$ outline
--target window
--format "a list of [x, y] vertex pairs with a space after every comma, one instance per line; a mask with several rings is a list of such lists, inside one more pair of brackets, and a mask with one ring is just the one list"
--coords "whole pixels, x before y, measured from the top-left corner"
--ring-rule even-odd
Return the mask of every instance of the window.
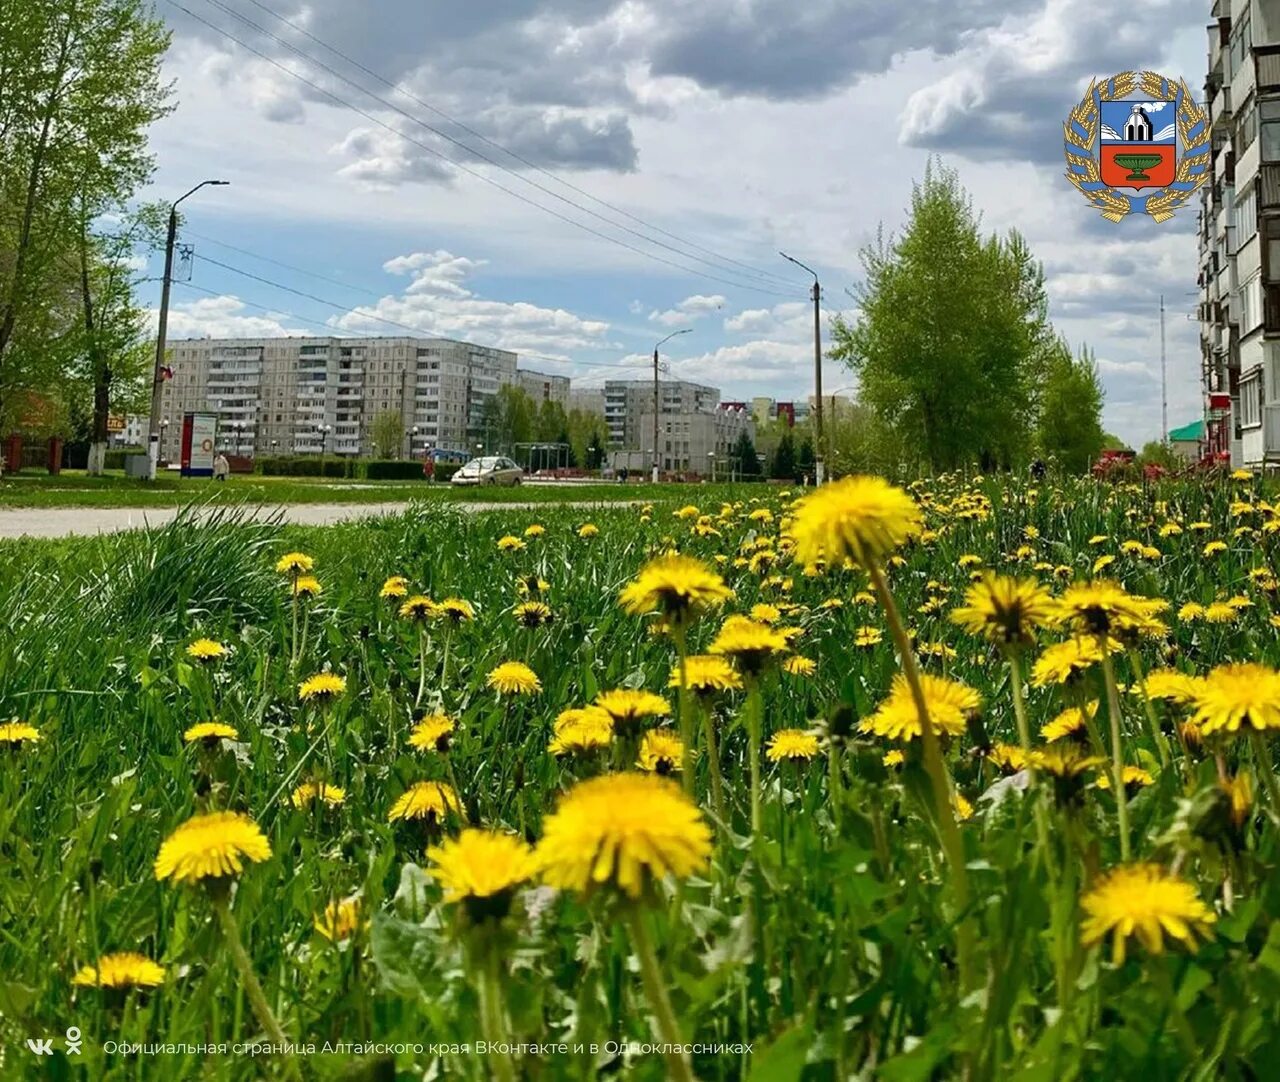
[[1261, 277], [1256, 276], [1241, 286], [1239, 293], [1240, 302], [1239, 309], [1239, 332], [1241, 336], [1247, 335], [1261, 324], [1263, 315], [1262, 310]]
[[1230, 41], [1228, 61], [1228, 81], [1233, 80], [1250, 56], [1250, 49], [1252, 44], [1251, 23], [1250, 18], [1247, 13], [1233, 30]]
[[1240, 422], [1242, 428], [1255, 427], [1262, 423], [1264, 388], [1261, 368], [1253, 371], [1249, 376], [1242, 380], [1239, 386], [1241, 417]]
[[1238, 198], [1233, 211], [1234, 241], [1237, 250], [1245, 245], [1255, 234], [1257, 230], [1257, 203], [1256, 188], [1251, 188], [1247, 194]]
[[1263, 101], [1260, 106], [1260, 123], [1261, 145], [1260, 152], [1261, 160], [1265, 162], [1280, 162], [1280, 100]]
[[1235, 149], [1237, 155], [1243, 155], [1244, 151], [1254, 142], [1258, 133], [1258, 113], [1256, 107], [1251, 106], [1245, 114], [1241, 117], [1238, 125]]

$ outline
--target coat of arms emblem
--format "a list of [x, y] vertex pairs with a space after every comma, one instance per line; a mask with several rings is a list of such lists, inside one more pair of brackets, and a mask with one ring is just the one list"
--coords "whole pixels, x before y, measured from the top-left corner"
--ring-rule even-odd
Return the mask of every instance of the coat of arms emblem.
[[1133, 211], [1144, 212], [1159, 222], [1172, 217], [1209, 175], [1209, 117], [1196, 103], [1185, 81], [1176, 82], [1154, 72], [1124, 72], [1106, 80], [1092, 82], [1084, 99], [1072, 110], [1064, 126], [1067, 178], [1109, 221], [1117, 222]]

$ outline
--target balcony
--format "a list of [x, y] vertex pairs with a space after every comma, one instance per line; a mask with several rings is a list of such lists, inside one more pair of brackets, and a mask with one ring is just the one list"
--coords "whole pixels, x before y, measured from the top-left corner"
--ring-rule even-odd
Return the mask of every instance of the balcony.
[[1274, 164], [1264, 164], [1260, 166], [1258, 180], [1258, 208], [1260, 212], [1280, 210], [1280, 163]]
[[1231, 87], [1225, 85], [1218, 90], [1212, 99], [1210, 109], [1211, 125], [1216, 128], [1225, 126], [1231, 118]]
[[1256, 89], [1260, 93], [1280, 90], [1280, 43], [1254, 46]]

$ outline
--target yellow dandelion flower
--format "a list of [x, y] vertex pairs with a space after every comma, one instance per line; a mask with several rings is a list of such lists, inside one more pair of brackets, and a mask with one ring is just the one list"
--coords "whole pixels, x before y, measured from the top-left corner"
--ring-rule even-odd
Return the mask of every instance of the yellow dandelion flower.
[[594, 705], [603, 710], [613, 719], [615, 727], [625, 730], [633, 729], [645, 719], [667, 716], [671, 711], [669, 702], [661, 696], [645, 690], [625, 689], [614, 689], [599, 694]]
[[418, 622], [423, 622], [434, 618], [438, 613], [438, 607], [432, 599], [423, 595], [415, 595], [405, 599], [399, 608], [399, 615], [403, 618]]
[[213, 742], [223, 739], [235, 741], [239, 739], [238, 731], [232, 726], [218, 722], [211, 721], [198, 723], [188, 728], [183, 734], [184, 743], [207, 742]]
[[388, 814], [388, 822], [422, 819], [433, 825], [441, 823], [451, 814], [463, 817], [463, 811], [455, 790], [447, 783], [435, 781], [420, 781], [410, 786], [393, 804]]
[[290, 800], [294, 808], [301, 810], [317, 803], [330, 807], [341, 806], [345, 801], [345, 789], [319, 781], [308, 781], [296, 787], [291, 794]]
[[577, 536], [582, 539], [590, 539], [598, 536], [599, 530], [597, 526], [591, 523], [585, 523], [577, 529]]
[[798, 655], [794, 655], [785, 659], [782, 665], [783, 671], [791, 675], [801, 677], [811, 677], [816, 671], [817, 666], [815, 661], [809, 658]]
[[[981, 699], [977, 691], [957, 681], [922, 673], [921, 686], [928, 715], [934, 729], [952, 735], [963, 733], [969, 716], [976, 713], [981, 707]], [[922, 724], [910, 686], [901, 673], [894, 676], [888, 696], [873, 715], [861, 723], [860, 730], [894, 741], [910, 741], [922, 735]]]
[[1092, 573], [1096, 575], [1115, 562], [1115, 556], [1110, 554], [1105, 554], [1096, 558], [1092, 566]]
[[294, 597], [311, 598], [318, 596], [322, 591], [322, 585], [316, 577], [311, 575], [302, 575], [293, 579], [292, 588]]
[[220, 879], [239, 874], [243, 869], [245, 861], [260, 862], [269, 859], [272, 854], [269, 842], [256, 823], [248, 816], [240, 813], [221, 811], [196, 815], [178, 827], [162, 844], [154, 864], [154, 875], [157, 880], [169, 879], [175, 882], [195, 882], [205, 879]]
[[298, 697], [301, 702], [315, 702], [322, 705], [329, 703], [346, 692], [346, 678], [331, 672], [323, 672], [310, 677], [299, 685]]
[[1228, 547], [1226, 543], [1220, 540], [1214, 540], [1205, 544], [1202, 550], [1202, 555], [1207, 559], [1227, 551]]
[[281, 557], [276, 564], [276, 571], [281, 574], [297, 575], [312, 571], [314, 564], [312, 556], [299, 552], [290, 552]]
[[498, 549], [503, 552], [516, 552], [525, 548], [525, 544], [520, 538], [513, 535], [505, 535], [498, 540], [497, 545]]
[[952, 803], [955, 813], [957, 821], [962, 822], [972, 818], [974, 811], [973, 807], [969, 800], [957, 791], [952, 796]]
[[966, 570], [980, 566], [983, 562], [981, 557], [975, 554], [966, 553], [961, 555], [957, 561], [958, 568]]
[[536, 628], [553, 622], [554, 615], [550, 607], [541, 601], [527, 601], [516, 605], [512, 611], [518, 623], [527, 628]]
[[772, 762], [777, 763], [785, 760], [806, 761], [815, 757], [819, 752], [819, 742], [817, 736], [805, 730], [794, 728], [780, 729], [771, 736], [766, 746], [765, 756]]
[[760, 623], [772, 625], [777, 623], [781, 618], [781, 612], [776, 606], [765, 603], [754, 604], [749, 613], [750, 618]]
[[899, 768], [905, 764], [905, 754], [900, 750], [894, 749], [884, 754], [882, 758], [882, 765], [889, 769]]
[[486, 680], [487, 686], [496, 691], [501, 695], [525, 695], [539, 693], [543, 688], [536, 673], [526, 664], [516, 661], [508, 661], [500, 664], [488, 673]]
[[79, 969], [72, 978], [72, 985], [79, 987], [92, 987], [118, 989], [141, 988], [147, 989], [161, 985], [166, 977], [165, 969], [144, 955], [134, 952], [117, 952], [101, 956], [97, 965], [86, 965]]
[[438, 603], [436, 607], [436, 615], [443, 618], [456, 625], [465, 622], [474, 620], [475, 615], [473, 606], [466, 600], [456, 597], [449, 597]]
[[727, 618], [709, 648], [709, 654], [729, 657], [744, 675], [753, 677], [761, 673], [770, 662], [790, 652], [789, 637], [780, 631], [735, 613]]
[[1142, 863], [1118, 867], [1099, 880], [1080, 900], [1085, 916], [1080, 929], [1085, 946], [1095, 946], [1110, 934], [1113, 938], [1113, 960], [1116, 965], [1123, 965], [1128, 937], [1136, 936], [1151, 954], [1163, 953], [1165, 933], [1194, 951], [1198, 936], [1208, 937], [1216, 916], [1202, 901], [1190, 883], [1154, 864]]
[[[1125, 765], [1122, 770], [1123, 781], [1127, 791], [1150, 786], [1154, 784], [1154, 777], [1145, 769], [1131, 765]], [[1112, 779], [1108, 772], [1101, 771], [1095, 781], [1095, 786], [1100, 789], [1107, 790], [1111, 789]], [[1107, 770], [1111, 770], [1108, 765]]]
[[563, 711], [555, 718], [553, 738], [548, 746], [549, 753], [558, 757], [568, 754], [583, 754], [610, 746], [613, 740], [613, 718], [600, 707], [589, 706], [584, 708], [575, 708]]
[[[1169, 669], [1156, 669], [1147, 674], [1144, 682], [1147, 698], [1153, 700], [1163, 700], [1179, 704], [1190, 703], [1195, 699], [1201, 678], [1177, 670]], [[1135, 693], [1140, 693], [1141, 687], [1134, 689]]]
[[953, 621], [970, 632], [994, 642], [1010, 644], [1027, 644], [1034, 640], [1035, 630], [1051, 622], [1055, 612], [1053, 599], [1047, 590], [1032, 578], [1019, 579], [987, 572], [965, 592], [965, 605], [954, 610], [951, 615]]
[[545, 527], [540, 524], [535, 523], [528, 526], [524, 531], [524, 536], [530, 538], [537, 538], [543, 536], [546, 532]]
[[[708, 655], [691, 655], [686, 660], [686, 673], [688, 689], [703, 695], [732, 690], [742, 689], [742, 680], [736, 669], [723, 657]], [[677, 664], [672, 670], [668, 687], [680, 687], [680, 670]]]
[[511, 834], [485, 829], [470, 828], [426, 851], [434, 876], [442, 886], [446, 903], [460, 904], [471, 921], [500, 920], [508, 913], [515, 891], [537, 873], [538, 867], [534, 852], [523, 840]]
[[1236, 733], [1243, 727], [1258, 731], [1263, 731], [1280, 728], [1280, 672], [1259, 663], [1248, 662], [1222, 665], [1212, 670], [1196, 684], [1193, 701], [1196, 708], [1191, 720], [1205, 737], [1219, 732]]
[[641, 741], [636, 765], [643, 771], [665, 775], [680, 771], [684, 768], [685, 746], [677, 735], [666, 729], [651, 729], [646, 731]]
[[16, 721], [0, 723], [0, 746], [7, 746], [11, 748], [18, 748], [27, 743], [35, 743], [40, 742], [42, 738], [37, 728], [29, 724]]
[[551, 886], [585, 894], [608, 885], [637, 900], [654, 881], [670, 876], [685, 878], [708, 867], [711, 850], [711, 830], [695, 805], [672, 780], [649, 774], [624, 773], [607, 775], [579, 783], [562, 798], [556, 810], [546, 818], [536, 855], [543, 879]]
[[1179, 608], [1177, 615], [1179, 620], [1183, 622], [1193, 622], [1204, 617], [1206, 611], [1204, 606], [1196, 602], [1187, 602]]
[[414, 727], [408, 739], [409, 745], [417, 750], [444, 753], [449, 750], [450, 741], [455, 729], [454, 719], [443, 713], [432, 713], [421, 718]]
[[1221, 601], [1215, 601], [1204, 608], [1203, 618], [1206, 623], [1219, 624], [1226, 624], [1234, 622], [1238, 616], [1238, 611], [1236, 607], [1227, 602]]
[[883, 641], [883, 633], [879, 628], [872, 626], [861, 626], [855, 632], [853, 638], [853, 644], [858, 647], [871, 647], [877, 645]]
[[921, 509], [908, 494], [879, 477], [852, 476], [822, 486], [796, 503], [792, 528], [796, 554], [801, 563], [813, 563], [823, 559], [834, 566], [847, 559], [859, 564], [884, 558], [909, 539], [919, 534], [923, 527]]
[[379, 592], [380, 598], [386, 600], [396, 600], [406, 597], [408, 593], [408, 580], [405, 576], [395, 575], [385, 580]]
[[1169, 522], [1162, 525], [1157, 532], [1159, 537], [1164, 538], [1174, 537], [1181, 535], [1183, 531], [1181, 526], [1175, 522]]
[[332, 942], [341, 942], [347, 940], [363, 926], [361, 898], [352, 897], [329, 902], [321, 913], [313, 919], [313, 926], [318, 933]]
[[658, 612], [668, 621], [681, 624], [710, 609], [719, 606], [734, 595], [719, 574], [695, 558], [676, 554], [669, 554], [658, 558], [645, 565], [634, 579], [619, 594], [619, 603], [631, 616]]
[[186, 655], [201, 662], [215, 661], [225, 657], [228, 653], [227, 647], [218, 641], [207, 638], [198, 638], [186, 647]]
[[1027, 756], [1021, 747], [1000, 742], [993, 745], [987, 753], [987, 759], [999, 768], [1002, 772], [1011, 774], [1023, 770], [1027, 764]]
[[1061, 711], [1050, 721], [1041, 727], [1040, 736], [1049, 743], [1068, 738], [1087, 739], [1087, 728], [1086, 719], [1095, 718], [1099, 703], [1095, 700], [1089, 700], [1083, 710], [1077, 706], [1069, 707]]

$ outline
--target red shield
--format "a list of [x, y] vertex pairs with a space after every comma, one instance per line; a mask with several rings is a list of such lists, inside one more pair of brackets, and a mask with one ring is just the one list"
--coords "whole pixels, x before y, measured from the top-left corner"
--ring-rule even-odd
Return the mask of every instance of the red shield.
[[1100, 171], [1102, 181], [1112, 188], [1132, 188], [1165, 187], [1174, 182], [1176, 170], [1176, 147], [1171, 144], [1140, 143], [1106, 143], [1101, 146]]

